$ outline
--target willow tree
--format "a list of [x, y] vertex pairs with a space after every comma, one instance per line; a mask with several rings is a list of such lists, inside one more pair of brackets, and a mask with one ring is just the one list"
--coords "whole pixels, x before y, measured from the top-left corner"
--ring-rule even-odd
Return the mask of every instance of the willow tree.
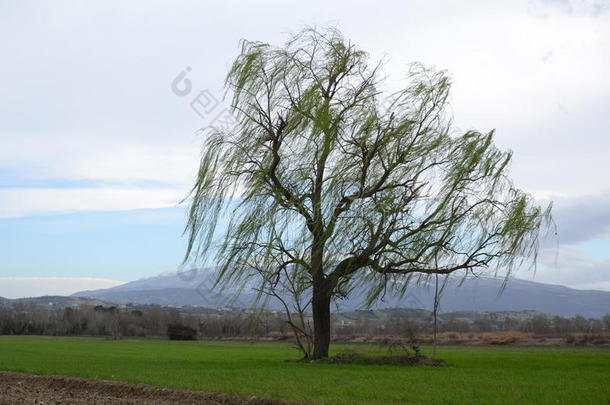
[[435, 71], [418, 64], [411, 65], [403, 89], [386, 95], [381, 90], [380, 65], [368, 66], [368, 55], [343, 38], [338, 31], [307, 29], [293, 36], [283, 47], [244, 40], [225, 82], [237, 124], [229, 129], [211, 129], [206, 138], [197, 179], [191, 194], [192, 202], [187, 229], [190, 237], [187, 258], [204, 258], [214, 243], [215, 226], [221, 215], [231, 214], [230, 224], [216, 251], [220, 282], [236, 286], [255, 276], [263, 290], [289, 276], [301, 286], [300, 291], [309, 291], [314, 328], [314, 359], [327, 357], [330, 338], [330, 308], [333, 298], [347, 296], [355, 287], [366, 288], [369, 304], [388, 288], [404, 293], [410, 285], [432, 275], [488, 269], [509, 272], [517, 266], [535, 263], [540, 232], [550, 218], [550, 207], [538, 207], [527, 194], [515, 188], [506, 173], [512, 154], [498, 149], [493, 145], [493, 131], [456, 133], [446, 112], [450, 83], [447, 73]]

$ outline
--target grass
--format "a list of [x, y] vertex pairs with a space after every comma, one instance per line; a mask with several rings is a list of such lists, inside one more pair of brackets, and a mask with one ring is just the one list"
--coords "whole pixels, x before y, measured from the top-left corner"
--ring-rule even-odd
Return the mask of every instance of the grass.
[[[301, 401], [317, 404], [551, 404], [610, 404], [610, 348], [439, 346], [436, 356], [452, 364], [452, 368], [411, 367], [387, 365], [347, 365], [286, 362], [299, 356], [287, 343], [267, 342], [176, 342], [148, 340], [109, 341], [101, 339], [67, 338], [3, 337], [0, 341], [0, 370], [18, 371], [36, 374], [52, 374], [98, 378], [178, 388], [222, 392]], [[334, 345], [334, 351], [353, 349], [369, 352], [379, 351], [376, 347], [364, 345]]]

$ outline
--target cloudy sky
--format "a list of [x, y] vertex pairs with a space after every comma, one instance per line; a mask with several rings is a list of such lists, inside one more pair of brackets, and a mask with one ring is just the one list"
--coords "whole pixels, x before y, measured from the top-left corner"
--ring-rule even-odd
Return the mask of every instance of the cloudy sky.
[[[335, 26], [374, 59], [384, 58], [389, 88], [404, 76], [408, 62], [418, 61], [450, 72], [453, 79], [452, 109], [456, 126], [462, 129], [497, 130], [497, 145], [516, 152], [511, 171], [517, 185], [543, 200], [553, 199], [559, 235], [545, 246], [537, 274], [521, 272], [519, 277], [580, 288], [610, 289], [610, 1], [387, 1], [368, 2], [290, 1], [251, 2], [157, 1], [41, 2], [3, 0], [0, 16], [0, 245], [0, 297], [69, 293], [86, 288], [101, 288], [179, 267], [184, 251], [184, 208], [177, 203], [186, 195], [197, 167], [202, 139], [195, 132], [223, 112], [222, 81], [242, 38], [282, 44], [290, 33], [306, 25]], [[171, 91], [172, 80], [183, 71], [192, 85], [189, 95], [180, 96]], [[207, 104], [196, 112], [190, 102], [203, 96]]]

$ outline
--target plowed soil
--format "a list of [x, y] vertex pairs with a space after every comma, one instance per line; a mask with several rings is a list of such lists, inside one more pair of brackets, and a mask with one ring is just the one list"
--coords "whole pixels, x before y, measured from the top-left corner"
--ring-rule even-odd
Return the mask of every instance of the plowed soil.
[[165, 405], [268, 405], [294, 405], [297, 403], [268, 399], [243, 397], [218, 393], [168, 389], [144, 385], [138, 385], [100, 380], [58, 376], [39, 376], [10, 372], [0, 372], [0, 405], [30, 404], [35, 405], [140, 405], [146, 404]]

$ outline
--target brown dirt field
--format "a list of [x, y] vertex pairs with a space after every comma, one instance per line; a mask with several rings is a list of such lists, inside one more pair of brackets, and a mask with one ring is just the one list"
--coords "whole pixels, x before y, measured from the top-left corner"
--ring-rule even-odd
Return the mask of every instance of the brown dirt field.
[[168, 389], [144, 385], [138, 385], [91, 379], [57, 376], [40, 376], [0, 371], [0, 405], [32, 404], [37, 405], [146, 405], [152, 404], [157, 405], [285, 405], [297, 403], [268, 399], [239, 397], [234, 395], [193, 391]]

